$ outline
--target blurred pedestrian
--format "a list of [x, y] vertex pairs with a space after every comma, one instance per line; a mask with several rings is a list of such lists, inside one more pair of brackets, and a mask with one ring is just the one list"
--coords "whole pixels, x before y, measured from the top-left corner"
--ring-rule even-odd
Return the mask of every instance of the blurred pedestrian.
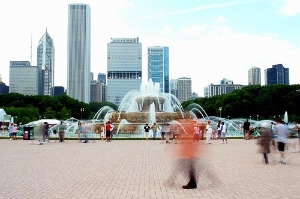
[[80, 121], [78, 121], [77, 128], [77, 129], [78, 142], [82, 142], [79, 140], [81, 139], [82, 129], [82, 125]]
[[11, 123], [8, 128], [9, 132], [10, 141], [11, 140], [13, 139], [13, 123]]
[[211, 144], [212, 130], [210, 123], [211, 124], [210, 120], [209, 122], [208, 120], [206, 127], [206, 144]]
[[250, 137], [250, 125], [251, 125], [249, 121], [248, 120], [247, 118], [243, 125], [243, 129], [244, 137], [245, 140], [249, 140], [250, 139], [249, 135]]
[[257, 143], [259, 146], [258, 152], [263, 154], [264, 162], [266, 164], [270, 163], [269, 162], [268, 159], [268, 155], [270, 152], [270, 147], [271, 141], [270, 130], [264, 127], [262, 127], [260, 131], [260, 136], [257, 141]]
[[57, 129], [59, 133], [59, 142], [65, 142], [64, 137], [65, 139], [65, 133], [66, 125], [62, 120], [59, 125], [58, 123]]
[[110, 137], [111, 129], [111, 125], [109, 120], [106, 124], [105, 128], [106, 130], [106, 142], [111, 142]]
[[227, 140], [227, 127], [225, 123], [223, 122], [221, 122], [221, 138], [223, 142], [224, 145], [224, 139], [226, 141], [226, 145], [228, 143]]
[[180, 133], [177, 127], [175, 127], [173, 131], [173, 139], [175, 140], [175, 144], [179, 143], [177, 142], [180, 138]]

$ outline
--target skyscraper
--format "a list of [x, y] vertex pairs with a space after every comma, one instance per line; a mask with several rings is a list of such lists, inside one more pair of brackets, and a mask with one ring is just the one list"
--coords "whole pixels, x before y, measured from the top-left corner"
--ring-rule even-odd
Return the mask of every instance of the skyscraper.
[[261, 85], [261, 71], [259, 67], [256, 67], [255, 66], [251, 67], [248, 71], [248, 85]]
[[192, 99], [192, 83], [191, 78], [185, 77], [180, 77], [182, 78], [178, 78], [177, 86], [178, 92], [178, 100], [181, 102], [187, 101]]
[[278, 64], [276, 65], [272, 65], [272, 68], [269, 68], [265, 70], [265, 83], [266, 85], [279, 84], [284, 84], [289, 85], [289, 68], [284, 68], [282, 64]]
[[46, 31], [39, 41], [37, 49], [37, 66], [41, 68], [42, 70], [42, 94], [47, 95], [53, 95], [54, 79], [54, 60], [55, 50], [52, 38], [49, 35], [46, 28]]
[[106, 84], [106, 74], [102, 73], [98, 73], [98, 81], [104, 84]]
[[148, 47], [148, 80], [151, 78], [153, 82], [161, 84], [160, 85], [160, 92], [163, 93], [169, 93], [169, 48], [167, 47], [158, 46], [154, 46], [152, 47]]
[[142, 45], [139, 41], [139, 37], [135, 38], [111, 38], [111, 42], [107, 44], [107, 99], [108, 101], [113, 103], [119, 106], [123, 98], [129, 91], [136, 90], [138, 91], [142, 82]]
[[30, 62], [28, 61], [10, 61], [9, 92], [10, 93], [19, 93], [25, 95], [41, 95], [42, 93], [42, 69], [39, 67], [35, 66], [31, 66]]
[[88, 103], [90, 102], [90, 90], [91, 76], [90, 65], [91, 31], [91, 15], [90, 6], [87, 4], [69, 4], [68, 23], [68, 29], [67, 62], [67, 92], [68, 96], [83, 102]]

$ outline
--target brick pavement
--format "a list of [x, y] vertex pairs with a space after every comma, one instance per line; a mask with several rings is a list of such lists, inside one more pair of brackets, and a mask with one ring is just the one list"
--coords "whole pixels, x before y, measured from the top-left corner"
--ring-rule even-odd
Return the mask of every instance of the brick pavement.
[[52, 141], [48, 144], [37, 145], [28, 140], [21, 140], [11, 141], [3, 138], [0, 142], [1, 173], [0, 184], [0, 198], [20, 198], [24, 199], [41, 198], [147, 198], [300, 198], [300, 168], [300, 153], [287, 153], [288, 165], [281, 165], [276, 162], [278, 154], [271, 154], [273, 161], [270, 165], [262, 164], [262, 154], [256, 154], [255, 140], [229, 140], [228, 144], [223, 144], [218, 140], [214, 140], [211, 145], [205, 145], [205, 140], [201, 144], [205, 150], [199, 163], [200, 170], [198, 188], [190, 190], [184, 190], [180, 187], [187, 183], [187, 174], [180, 170], [177, 159], [172, 157], [169, 152], [175, 149], [178, 144], [167, 144], [157, 140], [114, 140], [110, 143], [99, 140], [86, 144], [71, 140], [61, 143]]

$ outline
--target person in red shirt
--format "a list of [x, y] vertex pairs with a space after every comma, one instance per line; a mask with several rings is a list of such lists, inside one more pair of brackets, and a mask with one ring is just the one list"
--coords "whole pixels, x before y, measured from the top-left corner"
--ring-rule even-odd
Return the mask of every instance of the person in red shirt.
[[106, 142], [111, 142], [110, 138], [111, 126], [110, 121], [107, 122], [105, 128], [106, 126]]

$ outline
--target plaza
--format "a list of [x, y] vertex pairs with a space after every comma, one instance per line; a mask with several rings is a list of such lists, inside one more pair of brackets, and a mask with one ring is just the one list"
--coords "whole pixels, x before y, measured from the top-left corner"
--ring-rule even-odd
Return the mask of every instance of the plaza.
[[[1, 161], [0, 198], [79, 198], [201, 198], [300, 198], [299, 180], [300, 172], [300, 153], [287, 153], [287, 165], [278, 164], [278, 154], [274, 152], [270, 155], [270, 165], [262, 164], [262, 154], [256, 153], [257, 149], [256, 140], [229, 139], [228, 144], [224, 144], [219, 140], [213, 140], [211, 145], [205, 145], [205, 141], [200, 141], [201, 161], [203, 166], [200, 170], [197, 189], [182, 190], [182, 186], [188, 182], [188, 175], [185, 170], [176, 166], [178, 162], [176, 157], [172, 156], [170, 152], [174, 151], [180, 144], [174, 144], [173, 139], [169, 145], [159, 140], [113, 140], [109, 142], [98, 140], [91, 140], [87, 145], [74, 140], [66, 140], [65, 144], [52, 140], [48, 143], [41, 145], [37, 145], [35, 140], [18, 140], [0, 139], [0, 145]], [[167, 180], [174, 176], [174, 182]]]

